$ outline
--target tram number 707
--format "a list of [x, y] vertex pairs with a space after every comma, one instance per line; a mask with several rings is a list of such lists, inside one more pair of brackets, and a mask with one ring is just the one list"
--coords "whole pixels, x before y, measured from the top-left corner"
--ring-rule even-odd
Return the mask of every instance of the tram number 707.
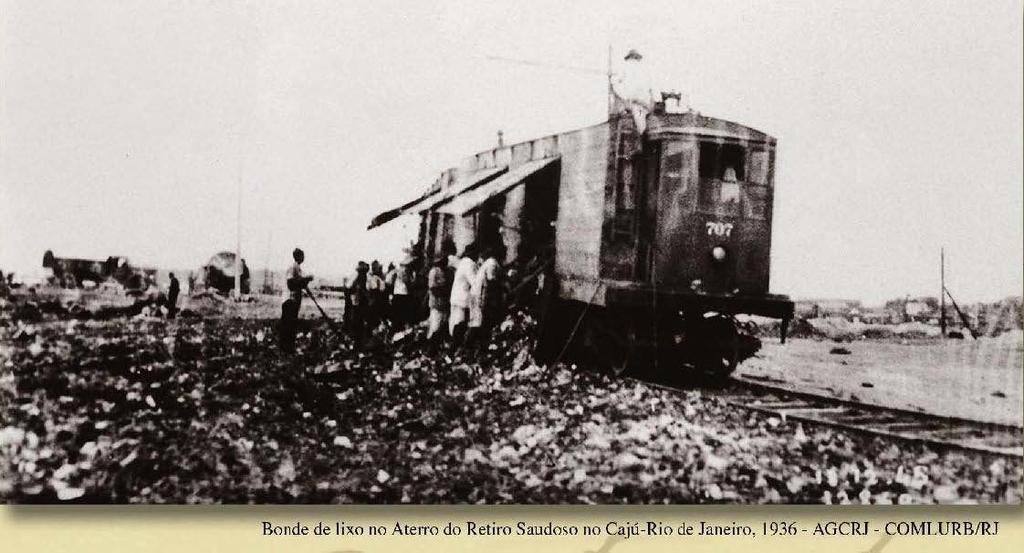
[[708, 221], [710, 222], [706, 222], [707, 230], [708, 235], [730, 237], [733, 229], [733, 223], [715, 222]]

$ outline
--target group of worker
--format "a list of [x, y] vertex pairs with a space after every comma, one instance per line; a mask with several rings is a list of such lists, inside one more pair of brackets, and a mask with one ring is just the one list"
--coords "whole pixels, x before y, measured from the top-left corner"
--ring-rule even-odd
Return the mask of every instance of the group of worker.
[[[442, 253], [432, 263], [427, 276], [428, 340], [434, 351], [448, 343], [457, 348], [474, 348], [484, 346], [490, 329], [500, 318], [503, 301], [503, 289], [499, 259], [504, 257], [501, 247], [468, 245], [456, 257], [454, 244], [449, 240], [441, 247]], [[385, 270], [380, 262], [358, 262], [354, 278], [345, 289], [344, 327], [356, 350], [362, 348], [368, 336], [384, 333], [397, 333], [421, 321], [422, 313], [413, 293], [416, 276], [413, 257], [408, 257], [396, 265], [392, 263]], [[305, 258], [301, 248], [293, 251], [293, 262], [286, 275], [288, 297], [283, 304], [280, 328], [280, 347], [286, 353], [293, 353], [299, 309], [303, 294], [313, 278], [304, 274], [301, 266]]]
[[380, 261], [375, 260], [369, 264], [361, 260], [357, 265], [356, 276], [346, 289], [345, 327], [349, 330], [354, 346], [360, 349], [367, 334], [376, 334], [383, 326], [397, 332], [414, 321], [413, 305], [410, 294], [414, 276], [410, 265], [412, 260], [407, 258], [397, 266], [393, 263], [389, 264], [386, 273]]
[[490, 329], [501, 315], [503, 288], [500, 278], [500, 247], [485, 246], [479, 249], [474, 242], [465, 246], [460, 256], [451, 255], [455, 246], [449, 242], [442, 246], [442, 254], [436, 258], [427, 276], [429, 317], [428, 322], [428, 339], [434, 349], [449, 341], [453, 346], [470, 348], [484, 345]]

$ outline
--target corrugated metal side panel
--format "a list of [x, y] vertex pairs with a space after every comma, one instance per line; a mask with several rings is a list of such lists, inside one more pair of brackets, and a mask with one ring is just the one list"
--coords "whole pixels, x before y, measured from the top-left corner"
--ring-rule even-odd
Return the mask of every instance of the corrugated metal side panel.
[[559, 152], [559, 136], [583, 132], [593, 127], [589, 127], [575, 131], [571, 131], [562, 135], [550, 135], [481, 152], [463, 159], [459, 166], [462, 170], [471, 171], [481, 170], [486, 168], [507, 166], [514, 167], [532, 161], [557, 156]]
[[[609, 128], [605, 123], [558, 136], [558, 147], [562, 157], [559, 193], [558, 219], [556, 227], [556, 270], [559, 276], [577, 280], [597, 282], [599, 275], [600, 249], [604, 207], [604, 195], [609, 138]], [[590, 301], [593, 297], [593, 289], [586, 286], [568, 286], [564, 290], [561, 296], [582, 301]]]

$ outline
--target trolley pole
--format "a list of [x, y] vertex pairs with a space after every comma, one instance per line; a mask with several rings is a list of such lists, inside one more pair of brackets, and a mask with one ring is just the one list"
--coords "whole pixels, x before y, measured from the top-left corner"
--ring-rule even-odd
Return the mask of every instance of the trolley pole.
[[946, 290], [944, 282], [944, 248], [940, 248], [940, 281], [941, 285], [940, 296], [940, 329], [943, 340], [947, 335], [946, 321], [945, 292]]

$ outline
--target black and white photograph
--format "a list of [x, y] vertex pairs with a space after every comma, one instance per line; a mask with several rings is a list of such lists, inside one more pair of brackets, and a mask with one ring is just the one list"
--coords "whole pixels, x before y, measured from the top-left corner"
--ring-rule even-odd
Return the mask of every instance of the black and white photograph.
[[613, 504], [1020, 505], [1024, 472], [1024, 6], [1021, 1], [659, 1], [641, 2], [243, 0], [0, 0], [0, 504]]

